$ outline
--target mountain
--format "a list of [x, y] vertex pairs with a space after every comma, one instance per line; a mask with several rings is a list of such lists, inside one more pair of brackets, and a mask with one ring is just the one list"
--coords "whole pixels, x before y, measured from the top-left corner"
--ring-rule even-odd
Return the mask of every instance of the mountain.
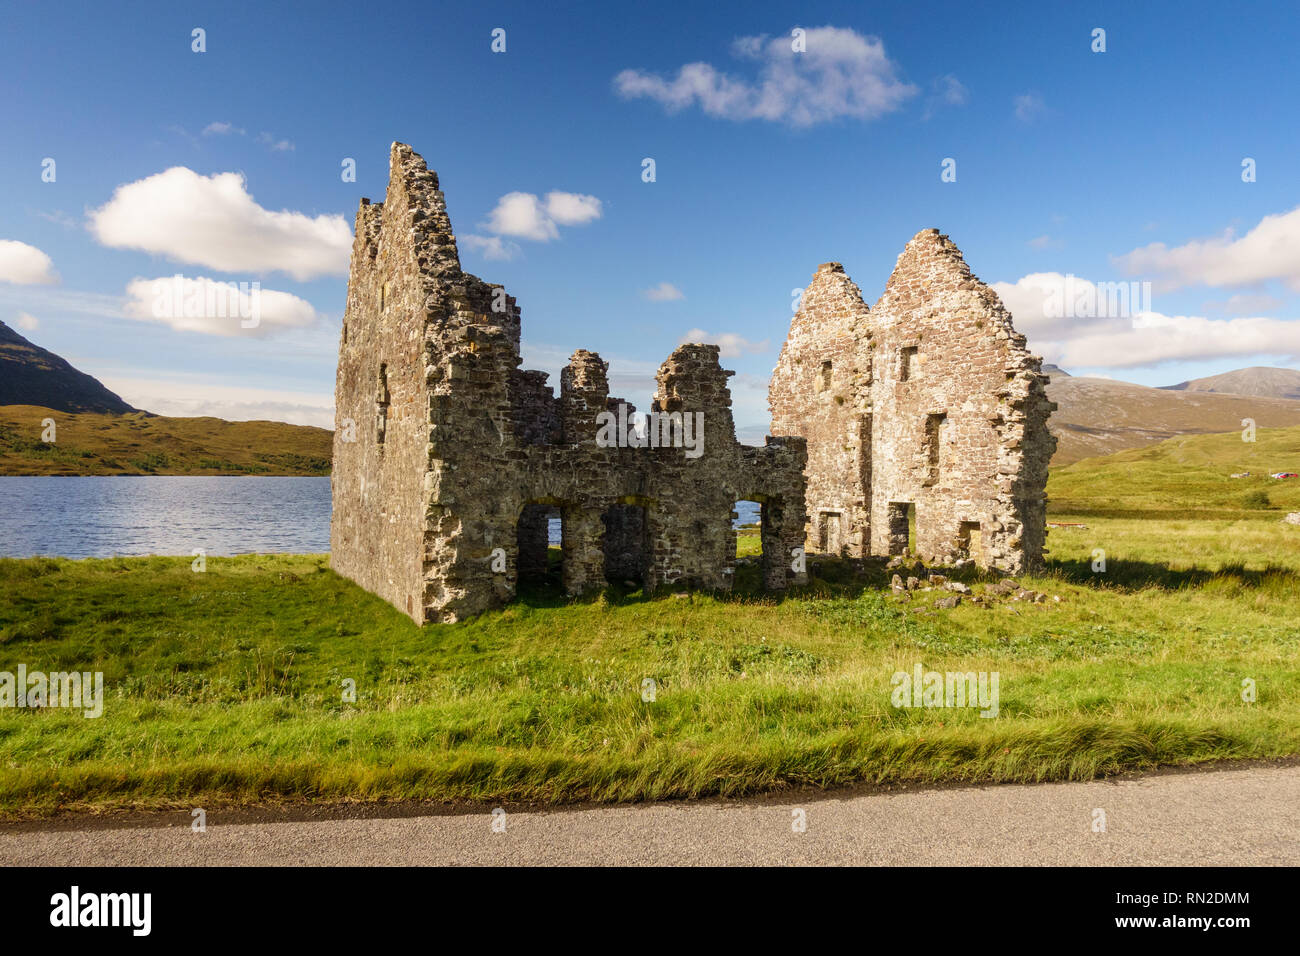
[[77, 370], [64, 359], [32, 343], [4, 323], [0, 321], [0, 405], [35, 405], [61, 412], [94, 412], [123, 414], [137, 411], [93, 377]]
[[[1049, 426], [1058, 439], [1058, 449], [1051, 462], [1054, 466], [1160, 442], [1177, 436], [1208, 433], [1242, 432], [1244, 419], [1252, 419], [1259, 429], [1300, 425], [1300, 400], [1187, 389], [1154, 388], [1108, 379], [1053, 374], [1046, 393], [1059, 407], [1049, 420]], [[1238, 375], [1235, 371], [1216, 378]]]
[[1184, 382], [1163, 388], [1173, 391], [1220, 393], [1271, 397], [1300, 400], [1300, 370], [1274, 367], [1250, 367]]
[[[0, 321], [0, 476], [29, 475], [329, 475], [332, 461], [332, 432], [326, 429], [267, 421], [231, 422], [209, 417], [164, 417], [133, 408], [91, 376], [79, 371], [60, 357], [34, 344]], [[52, 418], [56, 430], [49, 434], [45, 422]]]
[[1044, 363], [1041, 368], [1043, 373], [1050, 375], [1053, 379], [1060, 378], [1066, 378], [1071, 377], [1068, 372], [1056, 365], [1048, 363]]

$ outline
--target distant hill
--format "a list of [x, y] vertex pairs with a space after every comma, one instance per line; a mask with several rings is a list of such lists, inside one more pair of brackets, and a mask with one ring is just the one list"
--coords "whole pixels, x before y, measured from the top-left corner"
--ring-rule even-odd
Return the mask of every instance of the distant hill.
[[[173, 418], [137, 412], [121, 415], [98, 413], [70, 413], [34, 406], [0, 405], [0, 475], [222, 475], [329, 475], [332, 461], [332, 432], [325, 429], [270, 421], [230, 422], [211, 417]], [[43, 419], [53, 418], [56, 428], [55, 443], [42, 442]]]
[[1068, 372], [1056, 365], [1048, 363], [1044, 363], [1041, 368], [1043, 373], [1050, 375], [1054, 378], [1071, 377]]
[[32, 343], [4, 323], [0, 321], [0, 405], [35, 405], [63, 412], [84, 412], [129, 413], [137, 411], [93, 377], [76, 369], [64, 359]]
[[[1300, 472], [1300, 426], [1259, 431], [1255, 442], [1243, 442], [1239, 433], [1180, 436], [1166, 441], [1052, 469], [1048, 483], [1049, 511], [1056, 515], [1148, 518], [1211, 517], [1230, 519], [1251, 516], [1280, 520], [1285, 513], [1300, 511], [1300, 479], [1271, 479], [1272, 472]], [[1300, 528], [1287, 531], [1278, 530], [1300, 540]], [[1231, 477], [1249, 472], [1250, 477]]]
[[1052, 465], [1060, 466], [1087, 458], [1144, 446], [1182, 435], [1210, 433], [1242, 432], [1242, 419], [1251, 418], [1260, 429], [1300, 425], [1300, 400], [1203, 391], [1154, 388], [1114, 380], [1053, 374], [1046, 393], [1060, 406], [1048, 422], [1059, 441]]
[[[200, 475], [329, 475], [332, 461], [332, 433], [326, 429], [268, 421], [232, 422], [210, 417], [163, 417], [133, 408], [91, 376], [79, 371], [59, 356], [32, 343], [0, 321], [0, 475], [119, 475], [123, 474]], [[55, 420], [55, 442], [43, 441], [44, 419]]]
[[1300, 370], [1274, 367], [1250, 367], [1184, 382], [1163, 388], [1173, 391], [1201, 392], [1273, 397], [1300, 401]]

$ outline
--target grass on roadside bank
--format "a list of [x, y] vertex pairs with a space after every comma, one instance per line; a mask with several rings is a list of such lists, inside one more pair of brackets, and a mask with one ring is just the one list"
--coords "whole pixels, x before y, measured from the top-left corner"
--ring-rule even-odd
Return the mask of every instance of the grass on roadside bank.
[[[736, 795], [800, 785], [1061, 780], [1227, 758], [1263, 758], [1300, 754], [1300, 528], [1280, 521], [1300, 486], [1273, 484], [1274, 508], [1237, 505], [1236, 448], [1218, 435], [1073, 464], [1053, 473], [1049, 565], [1022, 584], [1049, 596], [1043, 603], [1000, 599], [936, 609], [942, 590], [893, 595], [885, 567], [870, 563], [861, 574], [839, 560], [811, 558], [812, 584], [779, 597], [759, 592], [756, 563], [742, 565], [734, 594], [675, 596], [613, 590], [576, 603], [540, 592], [466, 623], [417, 628], [388, 604], [331, 573], [322, 555], [208, 557], [206, 573], [193, 573], [189, 558], [0, 560], [0, 670], [103, 671], [107, 698], [100, 719], [61, 709], [0, 709], [0, 815], [13, 816], [77, 809], [216, 806], [294, 800], [412, 800], [552, 803]], [[891, 677], [919, 665], [927, 670], [1000, 673], [999, 715], [985, 720], [972, 708], [894, 708]], [[1300, 428], [1259, 434], [1269, 460], [1300, 448]], [[979, 596], [993, 579], [969, 570], [958, 575]], [[756, 536], [741, 533], [741, 554], [755, 553]], [[355, 681], [356, 702], [343, 701], [344, 681]], [[655, 681], [654, 700], [642, 700], [645, 679]], [[1105, 572], [1092, 570], [1098, 549], [1105, 552]], [[1242, 700], [1247, 679], [1258, 696]]]

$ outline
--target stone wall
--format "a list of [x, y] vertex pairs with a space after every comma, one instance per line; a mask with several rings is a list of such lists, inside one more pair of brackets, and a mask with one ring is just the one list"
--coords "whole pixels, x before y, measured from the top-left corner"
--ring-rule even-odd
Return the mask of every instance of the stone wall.
[[[703, 447], [697, 456], [678, 446], [650, 447], [602, 439], [602, 414], [629, 407], [608, 395], [607, 366], [594, 351], [578, 350], [561, 374], [559, 397], [552, 393], [545, 373], [519, 369], [520, 312], [503, 290], [462, 271], [438, 178], [408, 146], [393, 144], [388, 191], [383, 205], [363, 201], [358, 215], [338, 373], [331, 562], [335, 570], [389, 601], [417, 621], [456, 621], [513, 598], [520, 578], [541, 578], [546, 572], [546, 525], [551, 514], [562, 517], [563, 587], [572, 595], [624, 579], [650, 587], [730, 588], [735, 568], [734, 501], [747, 497], [763, 503], [764, 583], [777, 589], [801, 579], [790, 567], [803, 538], [806, 443], [799, 438], [769, 439], [765, 448], [742, 448], [735, 439], [729, 391], [716, 346], [682, 345], [661, 366], [652, 412], [703, 417]], [[358, 422], [351, 441], [345, 419]]]
[[1046, 425], [1054, 405], [1046, 398], [1040, 358], [1030, 355], [996, 294], [972, 275], [955, 244], [932, 228], [917, 234], [902, 252], [882, 296], [870, 310], [837, 262], [821, 266], [804, 295], [773, 378], [770, 394], [774, 433], [808, 439], [808, 548], [848, 553], [895, 554], [909, 548], [928, 560], [947, 561], [969, 556], [983, 566], [1016, 572], [1040, 563], [1045, 539], [1045, 488], [1048, 462], [1056, 444]]

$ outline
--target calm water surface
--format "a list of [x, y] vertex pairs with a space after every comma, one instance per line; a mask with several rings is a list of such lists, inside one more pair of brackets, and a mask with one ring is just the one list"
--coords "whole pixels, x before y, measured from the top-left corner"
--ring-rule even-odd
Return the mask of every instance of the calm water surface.
[[317, 553], [329, 550], [330, 480], [326, 477], [143, 476], [91, 476], [85, 477], [0, 477], [0, 557], [50, 556], [87, 557], [158, 555], [189, 555], [199, 547], [214, 556], [261, 552]]
[[[98, 476], [94, 477], [0, 477], [0, 557], [61, 556], [74, 558], [149, 555], [191, 555], [196, 548], [216, 557], [248, 553], [320, 553], [328, 551], [331, 504], [329, 477], [137, 476]], [[737, 502], [738, 524], [758, 520], [758, 508], [753, 502]], [[550, 521], [551, 544], [560, 544], [559, 519]]]

